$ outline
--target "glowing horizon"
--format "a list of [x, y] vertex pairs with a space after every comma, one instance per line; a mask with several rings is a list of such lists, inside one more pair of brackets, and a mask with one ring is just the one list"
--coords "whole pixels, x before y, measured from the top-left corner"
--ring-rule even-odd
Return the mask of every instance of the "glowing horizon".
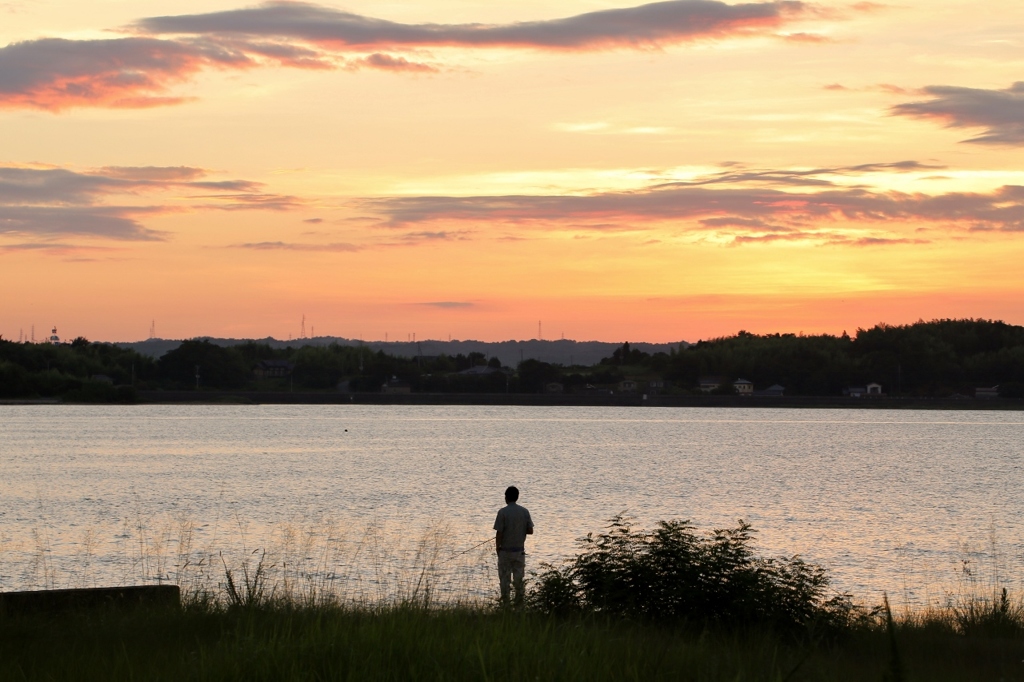
[[0, 287], [0, 335], [9, 340], [56, 325], [62, 337], [115, 341], [144, 340], [154, 319], [161, 338], [297, 336], [302, 315], [321, 337], [507, 340], [535, 338], [538, 319], [553, 339], [668, 342], [692, 341], [737, 333], [831, 333], [938, 318], [986, 318], [1024, 325], [1024, 275], [1020, 267], [1024, 229], [1024, 66], [1017, 57], [1024, 6], [1004, 0], [987, 3], [984, 14], [966, 0], [889, 3], [680, 0], [636, 5], [585, 0], [503, 3], [444, 0], [412, 4], [145, 0], [84, 6], [60, 0], [0, 3]]

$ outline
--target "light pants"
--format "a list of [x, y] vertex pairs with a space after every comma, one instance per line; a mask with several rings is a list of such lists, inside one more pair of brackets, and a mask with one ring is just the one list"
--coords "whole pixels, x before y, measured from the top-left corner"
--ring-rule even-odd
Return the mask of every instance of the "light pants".
[[498, 572], [501, 594], [501, 600], [504, 604], [509, 602], [510, 590], [510, 582], [514, 584], [516, 594], [515, 598], [516, 604], [521, 604], [525, 597], [524, 590], [525, 552], [521, 551], [511, 552], [502, 550], [498, 554]]

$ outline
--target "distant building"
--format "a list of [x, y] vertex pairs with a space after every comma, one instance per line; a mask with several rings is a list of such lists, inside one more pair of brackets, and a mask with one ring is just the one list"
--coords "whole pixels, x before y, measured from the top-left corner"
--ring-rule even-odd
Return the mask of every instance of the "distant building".
[[282, 360], [263, 360], [256, 363], [252, 370], [257, 379], [261, 379], [282, 378], [290, 376], [294, 368], [294, 364], [288, 361]]
[[726, 383], [726, 379], [719, 376], [706, 376], [699, 379], [699, 387], [702, 392], [709, 393], [719, 388], [722, 384]]
[[90, 376], [90, 381], [113, 385], [113, 379], [109, 376], [101, 374], [95, 374]]
[[877, 383], [870, 383], [865, 386], [854, 386], [843, 389], [843, 395], [851, 397], [880, 396], [882, 395], [882, 385]]
[[553, 394], [562, 393], [564, 392], [564, 387], [562, 383], [558, 382], [548, 382], [545, 386], [545, 392]]
[[753, 383], [745, 379], [739, 378], [732, 384], [736, 391], [740, 395], [753, 395]]
[[975, 398], [984, 399], [999, 398], [999, 386], [997, 385], [992, 387], [980, 387], [975, 389]]
[[625, 379], [618, 383], [617, 387], [620, 392], [627, 393], [635, 393], [637, 390], [637, 381], [630, 379]]
[[785, 388], [777, 383], [765, 389], [758, 391], [754, 391], [753, 395], [763, 397], [782, 397], [784, 394]]

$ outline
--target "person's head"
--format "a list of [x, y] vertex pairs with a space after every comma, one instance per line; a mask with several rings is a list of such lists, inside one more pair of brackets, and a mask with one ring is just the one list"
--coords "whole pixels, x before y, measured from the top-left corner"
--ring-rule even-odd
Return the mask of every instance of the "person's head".
[[517, 501], [519, 497], [519, 490], [515, 486], [511, 486], [506, 489], [505, 494], [505, 499], [506, 503], [512, 503]]

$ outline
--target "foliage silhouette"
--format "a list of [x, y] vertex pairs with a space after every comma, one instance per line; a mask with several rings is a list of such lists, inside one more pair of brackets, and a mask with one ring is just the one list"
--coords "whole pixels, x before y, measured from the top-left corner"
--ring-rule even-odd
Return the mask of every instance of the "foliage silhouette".
[[797, 558], [764, 558], [756, 556], [752, 550], [754, 530], [741, 520], [735, 528], [714, 530], [710, 535], [700, 535], [689, 521], [661, 521], [653, 531], [633, 529], [629, 520], [620, 514], [611, 519], [606, 531], [579, 539], [580, 552], [561, 567], [545, 564], [530, 589], [528, 602], [532, 608], [548, 613], [589, 612], [653, 622], [702, 626], [768, 626], [781, 631], [836, 629], [847, 626], [861, 616], [848, 594], [830, 594], [828, 577], [824, 569]]

